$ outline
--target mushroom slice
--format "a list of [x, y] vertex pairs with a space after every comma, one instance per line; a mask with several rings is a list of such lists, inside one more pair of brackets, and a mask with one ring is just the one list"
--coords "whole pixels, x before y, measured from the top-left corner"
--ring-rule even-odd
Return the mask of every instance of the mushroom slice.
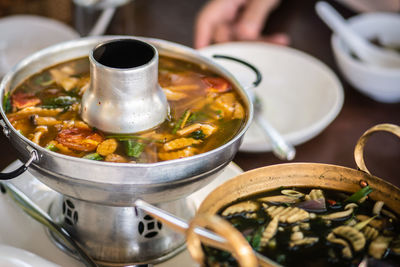
[[295, 190], [285, 189], [286, 190], [281, 190], [281, 192], [282, 194], [287, 196], [296, 198], [300, 198], [304, 196], [304, 194]]
[[53, 78], [56, 82], [58, 84], [63, 87], [66, 91], [68, 91], [72, 90], [76, 86], [79, 81], [79, 79], [75, 77], [69, 76], [72, 75], [71, 71], [64, 68], [62, 69], [53, 69], [49, 70]]
[[304, 197], [306, 198], [304, 199], [309, 200], [324, 199], [323, 191], [320, 189], [312, 189], [309, 194]]
[[363, 233], [365, 237], [369, 240], [373, 240], [377, 238], [379, 234], [379, 233], [376, 229], [372, 227], [367, 225], [368, 226], [365, 226], [362, 230]]
[[33, 124], [37, 126], [40, 125], [50, 126], [58, 124], [61, 124], [62, 122], [58, 120], [53, 117], [41, 117], [37, 115], [32, 115], [30, 118]]
[[274, 237], [278, 229], [279, 221], [279, 216], [277, 216], [273, 218], [265, 229], [262, 235], [261, 239], [260, 246], [263, 247], [267, 244], [272, 237]]
[[196, 123], [185, 127], [182, 129], [177, 131], [177, 134], [181, 136], [185, 136], [194, 132], [200, 130], [204, 133], [205, 137], [206, 138], [215, 132], [218, 128], [215, 126], [208, 124], [200, 123]]
[[272, 206], [268, 208], [267, 207], [266, 212], [272, 217], [274, 217], [279, 215], [279, 221], [282, 222], [292, 223], [306, 220], [310, 218], [309, 213], [306, 211], [302, 209], [295, 207], [285, 207], [287, 208], [280, 206]]
[[346, 210], [339, 212], [337, 212], [321, 216], [322, 219], [327, 220], [332, 220], [344, 218], [350, 216], [353, 212], [354, 208], [358, 207], [358, 205], [354, 203], [350, 203], [346, 205], [344, 209]]
[[167, 98], [167, 100], [172, 101], [178, 101], [188, 97], [189, 96], [185, 93], [181, 92], [175, 92], [166, 88], [163, 88], [163, 92], [164, 92]]
[[199, 144], [203, 141], [201, 140], [197, 140], [193, 138], [177, 138], [179, 139], [175, 139], [164, 144], [163, 147], [165, 151], [170, 151], [184, 148], [190, 146], [194, 145]]
[[368, 254], [376, 259], [381, 259], [384, 254], [389, 246], [389, 244], [393, 238], [394, 237], [379, 236], [374, 240], [372, 241], [368, 249]]
[[40, 144], [40, 139], [42, 136], [44, 134], [48, 132], [48, 130], [47, 126], [39, 126], [35, 128], [34, 134], [32, 139], [32, 143], [33, 142], [39, 145], [40, 145], [39, 142]]
[[240, 202], [236, 204], [232, 205], [228, 207], [222, 212], [222, 216], [227, 216], [244, 212], [256, 212], [260, 207], [259, 203], [252, 201], [243, 201], [245, 202]]
[[278, 203], [282, 203], [293, 204], [298, 202], [300, 200], [296, 197], [295, 197], [284, 195], [278, 195], [274, 196], [269, 196], [261, 198], [258, 199], [258, 200], [263, 202]]
[[344, 238], [350, 242], [354, 250], [357, 252], [364, 248], [365, 244], [366, 244], [366, 240], [364, 236], [361, 232], [354, 228], [350, 226], [340, 226], [334, 229], [333, 229], [332, 233], [343, 238]]
[[7, 116], [10, 121], [11, 122], [25, 118], [27, 118], [31, 116], [31, 115], [46, 116], [55, 116], [62, 112], [64, 110], [60, 108], [52, 109], [46, 109], [39, 107], [27, 107], [17, 112], [7, 115]]
[[299, 231], [296, 231], [292, 233], [291, 236], [291, 241], [298, 241], [303, 239], [304, 237], [304, 236], [303, 232]]
[[340, 238], [338, 238], [331, 232], [326, 238], [329, 242], [341, 245], [343, 246], [342, 253], [343, 257], [349, 259], [353, 257], [352, 252], [350, 246], [347, 241], [344, 240]]
[[315, 237], [305, 237], [305, 238], [293, 241], [293, 240], [289, 242], [289, 246], [292, 247], [304, 245], [311, 245], [317, 242], [318, 242], [319, 238]]
[[381, 212], [382, 208], [384, 204], [384, 202], [382, 201], [377, 201], [374, 205], [372, 212], [375, 215], [379, 215]]

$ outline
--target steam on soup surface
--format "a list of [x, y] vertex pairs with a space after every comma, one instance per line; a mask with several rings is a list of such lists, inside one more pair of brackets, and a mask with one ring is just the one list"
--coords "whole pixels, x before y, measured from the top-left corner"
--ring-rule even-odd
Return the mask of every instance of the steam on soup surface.
[[[247, 239], [255, 251], [284, 266], [368, 266], [359, 264], [365, 259], [369, 266], [400, 266], [400, 228], [399, 217], [387, 208], [382, 201], [373, 201], [366, 196], [373, 190], [367, 186], [352, 195], [344, 192], [317, 188], [285, 188], [271, 191], [245, 199], [240, 200], [225, 207], [218, 214], [232, 223]], [[236, 262], [228, 253], [205, 247], [209, 266], [237, 266]]]
[[202, 153], [213, 149], [227, 142], [242, 128], [246, 114], [242, 102], [230, 83], [224, 79], [194, 64], [166, 57], [160, 57], [159, 64], [159, 82], [167, 97], [171, 111], [166, 121], [155, 129], [135, 134], [118, 135], [110, 133], [104, 133], [83, 122], [79, 114], [81, 97], [89, 85], [89, 60], [85, 57], [62, 63], [32, 76], [25, 81], [10, 94], [5, 96], [4, 106], [7, 116], [13, 127], [34, 142], [47, 149], [71, 156], [110, 162], [132, 162], [149, 163], [186, 157]]

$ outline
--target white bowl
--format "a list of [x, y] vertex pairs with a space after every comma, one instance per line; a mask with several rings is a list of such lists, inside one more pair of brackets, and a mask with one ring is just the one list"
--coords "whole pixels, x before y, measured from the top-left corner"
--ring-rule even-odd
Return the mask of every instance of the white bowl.
[[[361, 92], [373, 99], [380, 102], [391, 103], [400, 102], [400, 68], [386, 68], [365, 63], [351, 56], [349, 48], [346, 45], [336, 34], [332, 35], [331, 43], [336, 61], [343, 75], [350, 84]], [[378, 38], [385, 44], [395, 45], [400, 47], [400, 15], [393, 13], [366, 13], [348, 19], [348, 24], [358, 33], [362, 36], [368, 39], [373, 39]]]

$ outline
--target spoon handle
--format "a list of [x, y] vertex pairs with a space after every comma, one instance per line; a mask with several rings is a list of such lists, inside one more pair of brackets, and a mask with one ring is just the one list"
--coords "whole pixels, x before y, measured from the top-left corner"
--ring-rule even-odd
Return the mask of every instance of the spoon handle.
[[[148, 203], [140, 199], [136, 199], [134, 203], [135, 207], [136, 207], [146, 212], [152, 216], [166, 224], [173, 229], [184, 234], [189, 228], [189, 223], [183, 219], [179, 218], [172, 214]], [[194, 231], [200, 238], [204, 242], [209, 245], [225, 250], [229, 250], [229, 246], [226, 239], [206, 229], [200, 227], [196, 227]]]
[[262, 117], [262, 115], [257, 112], [256, 112], [254, 117], [256, 122], [258, 126], [260, 126], [268, 138], [271, 144], [273, 154], [282, 160], [289, 160], [287, 161], [293, 160], [296, 154], [296, 151], [294, 147], [283, 139], [282, 135], [266, 120]]
[[337, 33], [341, 38], [343, 38], [346, 43], [351, 49], [359, 57], [367, 63], [369, 59], [368, 54], [365, 58], [365, 53], [368, 53], [368, 45], [365, 40], [361, 38], [356, 34], [353, 31], [347, 24], [344, 18], [329, 4], [325, 2], [318, 2], [315, 6], [316, 11], [319, 16], [333, 32]]

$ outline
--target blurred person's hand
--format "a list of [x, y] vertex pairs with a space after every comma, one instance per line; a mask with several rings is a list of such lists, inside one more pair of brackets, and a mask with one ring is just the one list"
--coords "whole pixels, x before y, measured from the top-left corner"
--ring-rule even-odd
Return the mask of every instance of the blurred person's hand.
[[246, 40], [255, 41], [264, 41], [284, 45], [289, 45], [289, 38], [287, 34], [282, 33], [266, 36], [261, 36], [261, 32], [270, 13], [279, 3], [280, 0], [210, 0], [202, 9], [198, 15], [195, 28], [195, 37], [194, 44], [195, 48], [200, 48], [215, 42], [215, 43]]

